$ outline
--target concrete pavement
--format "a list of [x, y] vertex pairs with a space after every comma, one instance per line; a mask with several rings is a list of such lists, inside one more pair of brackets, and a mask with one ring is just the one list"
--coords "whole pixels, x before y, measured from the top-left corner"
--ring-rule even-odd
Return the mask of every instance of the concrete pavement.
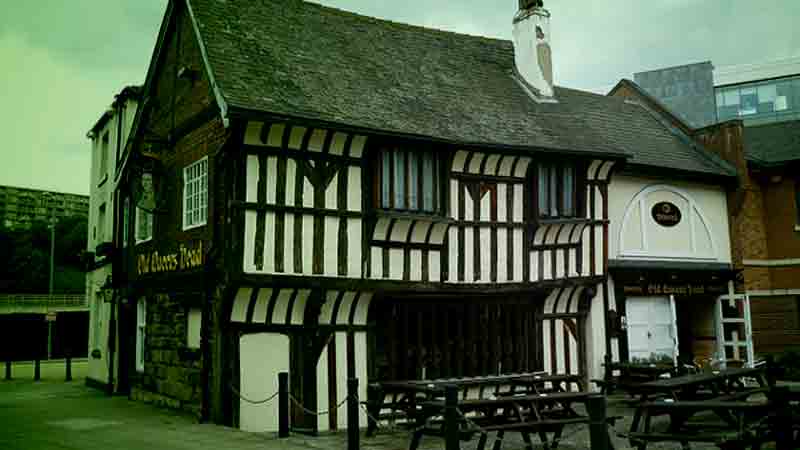
[[[256, 434], [208, 424], [199, 424], [190, 416], [131, 401], [123, 397], [108, 397], [99, 391], [85, 386], [83, 378], [76, 376], [75, 382], [63, 383], [63, 378], [35, 383], [29, 380], [0, 381], [0, 450], [265, 450], [347, 449], [345, 433], [315, 437], [296, 435], [280, 441], [272, 434]], [[403, 450], [408, 448], [409, 434], [399, 429], [396, 433], [380, 432], [375, 438], [361, 438], [362, 450]], [[588, 448], [588, 433], [585, 427], [570, 427], [565, 432], [565, 437], [559, 448], [569, 450]], [[526, 447], [516, 433], [504, 439], [502, 450], [521, 450]], [[443, 449], [443, 440], [426, 437], [420, 450]], [[462, 449], [469, 450], [476, 448], [477, 437], [470, 442], [462, 444]], [[616, 449], [625, 449], [627, 442], [615, 438]], [[679, 448], [674, 443], [653, 446], [653, 448]], [[616, 428], [623, 431], [629, 424], [630, 411], [628, 418]], [[609, 416], [624, 412], [612, 405]], [[541, 449], [541, 445], [534, 441], [534, 449]], [[692, 445], [694, 449], [713, 448]]]

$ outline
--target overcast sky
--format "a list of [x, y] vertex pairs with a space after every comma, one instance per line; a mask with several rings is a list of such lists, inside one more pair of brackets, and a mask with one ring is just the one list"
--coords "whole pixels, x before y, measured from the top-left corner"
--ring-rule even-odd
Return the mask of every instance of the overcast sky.
[[[143, 82], [167, 0], [30, 0], [7, 2], [0, 17], [0, 134], [3, 145], [0, 155], [0, 184], [87, 194], [89, 190], [90, 148], [86, 133], [123, 86]], [[551, 31], [556, 84], [604, 92], [623, 77], [632, 78], [633, 72], [708, 60], [718, 67], [800, 56], [800, 0], [617, 0], [544, 0], [552, 14]], [[511, 22], [518, 0], [406, 0], [402, 2], [378, 0], [324, 0], [320, 3], [373, 16], [471, 34], [511, 39]]]

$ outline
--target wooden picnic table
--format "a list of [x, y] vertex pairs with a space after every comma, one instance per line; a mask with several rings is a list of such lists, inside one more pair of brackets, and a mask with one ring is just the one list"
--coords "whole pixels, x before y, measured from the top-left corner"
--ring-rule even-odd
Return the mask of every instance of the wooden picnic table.
[[[520, 432], [528, 448], [532, 447], [530, 435], [534, 433], [538, 435], [545, 449], [556, 449], [563, 434], [564, 426], [572, 424], [589, 424], [588, 416], [579, 414], [572, 406], [576, 403], [585, 403], [592, 394], [587, 392], [572, 392], [560, 392], [506, 395], [489, 398], [461, 399], [458, 403], [461, 430], [460, 435], [462, 440], [470, 439], [476, 432], [480, 434], [477, 450], [483, 450], [488, 440], [487, 432], [497, 432], [494, 450], [499, 450], [505, 432]], [[444, 437], [444, 421], [433, 419], [442, 415], [445, 405], [444, 399], [438, 399], [421, 402], [418, 426], [414, 431], [409, 449], [416, 450], [425, 435]], [[553, 433], [552, 439], [548, 438], [547, 433]]]
[[[751, 396], [768, 391], [769, 384], [765, 368], [740, 368], [686, 375], [642, 383], [638, 386], [639, 400], [632, 422], [630, 432], [631, 443], [642, 449], [646, 447], [646, 440], [666, 440], [670, 437], [675, 438], [678, 429], [695, 413], [705, 410], [713, 411], [733, 427], [740, 423], [745, 413], [758, 408], [745, 401]], [[671, 417], [670, 433], [660, 435], [652, 433], [649, 422], [653, 416], [667, 414]], [[758, 384], [757, 388], [747, 387], [744, 381], [747, 378], [755, 379]], [[698, 435], [696, 440], [700, 440], [703, 435]], [[708, 439], [715, 439], [709, 433]]]
[[[376, 419], [405, 419], [413, 424], [418, 422], [419, 406], [420, 401], [432, 400], [443, 397], [446, 386], [454, 386], [460, 391], [462, 400], [486, 398], [488, 396], [505, 396], [520, 393], [540, 393], [569, 391], [574, 383], [581, 391], [583, 387], [583, 380], [582, 376], [565, 374], [553, 375], [542, 372], [525, 373], [427, 380], [399, 380], [370, 383], [370, 396], [367, 406], [370, 416], [366, 435], [371, 436], [377, 427]], [[381, 412], [388, 409], [386, 413]]]

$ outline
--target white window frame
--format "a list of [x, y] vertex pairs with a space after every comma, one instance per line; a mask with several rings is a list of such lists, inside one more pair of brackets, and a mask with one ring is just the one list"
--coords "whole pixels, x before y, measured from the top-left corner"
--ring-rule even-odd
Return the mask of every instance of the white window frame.
[[137, 311], [136, 346], [136, 368], [137, 372], [144, 372], [146, 332], [146, 312], [147, 310], [145, 298], [141, 298], [137, 303]]
[[[190, 164], [184, 168], [183, 177], [183, 207], [182, 214], [183, 230], [186, 230], [207, 225], [208, 207], [208, 157], [206, 156]], [[194, 176], [190, 173], [196, 168], [200, 168], [200, 171]], [[192, 220], [186, 220], [191, 216]], [[196, 218], [193, 216], [196, 212]]]
[[[135, 234], [136, 244], [138, 244], [150, 241], [153, 237], [154, 219], [154, 214], [143, 209], [136, 207]], [[150, 218], [148, 228], [144, 231], [147, 231], [145, 237], [140, 238], [140, 233], [142, 225], [142, 219], [141, 221], [142, 214], [149, 215]]]

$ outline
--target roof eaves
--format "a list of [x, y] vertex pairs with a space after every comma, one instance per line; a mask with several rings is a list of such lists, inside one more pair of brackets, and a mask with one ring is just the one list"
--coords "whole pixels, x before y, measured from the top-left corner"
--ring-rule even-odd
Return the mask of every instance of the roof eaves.
[[222, 89], [216, 80], [212, 66], [209, 61], [207, 49], [200, 30], [199, 25], [191, 4], [191, 0], [185, 0], [187, 9], [198, 44], [206, 71], [219, 108], [223, 125], [227, 128], [229, 125], [229, 108]]
[[231, 103], [228, 110], [228, 119], [233, 120], [237, 119], [246, 120], [268, 120], [293, 121], [311, 124], [316, 126], [344, 131], [387, 137], [394, 137], [411, 140], [419, 140], [435, 142], [468, 148], [484, 148], [491, 147], [495, 149], [516, 152], [522, 151], [558, 154], [562, 155], [600, 157], [618, 160], [627, 160], [632, 156], [621, 149], [613, 151], [600, 151], [589, 149], [567, 148], [535, 146], [517, 146], [500, 143], [463, 141], [446, 139], [424, 135], [399, 132], [394, 130], [379, 129], [355, 124], [349, 124], [313, 119], [307, 117], [273, 113], [248, 108]]

